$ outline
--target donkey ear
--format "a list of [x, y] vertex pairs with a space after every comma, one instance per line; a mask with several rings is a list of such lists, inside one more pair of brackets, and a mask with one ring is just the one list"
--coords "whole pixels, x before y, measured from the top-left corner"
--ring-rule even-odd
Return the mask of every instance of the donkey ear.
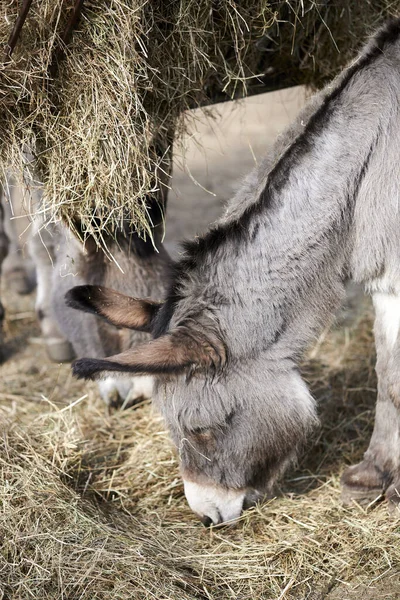
[[198, 332], [192, 332], [183, 327], [154, 340], [119, 354], [103, 359], [94, 359], [84, 358], [75, 360], [72, 366], [74, 375], [81, 379], [99, 379], [111, 372], [151, 374], [178, 374], [189, 368], [197, 367], [218, 369], [224, 363], [226, 354], [224, 345], [214, 336], [210, 337]]
[[145, 332], [151, 332], [152, 323], [154, 318], [162, 304], [146, 300], [132, 298], [109, 288], [90, 285], [84, 285], [82, 286], [77, 286], [68, 291], [65, 297], [66, 304], [70, 307], [76, 309], [99, 316], [115, 326], [132, 329]]

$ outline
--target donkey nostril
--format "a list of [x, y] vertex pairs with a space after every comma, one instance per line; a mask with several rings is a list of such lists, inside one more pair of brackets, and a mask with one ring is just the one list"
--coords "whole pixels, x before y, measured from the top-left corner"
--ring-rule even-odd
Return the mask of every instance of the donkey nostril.
[[202, 524], [206, 527], [210, 527], [213, 523], [213, 521], [210, 517], [206, 516], [203, 516], [201, 519]]

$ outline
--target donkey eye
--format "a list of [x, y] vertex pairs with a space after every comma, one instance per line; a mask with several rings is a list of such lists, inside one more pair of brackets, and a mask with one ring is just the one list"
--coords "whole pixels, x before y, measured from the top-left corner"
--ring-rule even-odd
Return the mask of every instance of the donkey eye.
[[195, 435], [204, 433], [210, 431], [210, 428], [206, 427], [196, 427], [191, 430], [191, 432]]
[[198, 442], [209, 443], [210, 441], [214, 441], [214, 436], [211, 428], [202, 427], [198, 427], [191, 430], [191, 437], [195, 439]]

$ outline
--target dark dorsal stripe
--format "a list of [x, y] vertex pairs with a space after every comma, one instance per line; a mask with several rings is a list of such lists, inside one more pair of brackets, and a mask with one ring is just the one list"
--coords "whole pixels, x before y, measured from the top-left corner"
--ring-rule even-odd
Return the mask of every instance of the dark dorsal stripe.
[[281, 190], [287, 178], [288, 173], [292, 168], [311, 147], [313, 137], [321, 131], [332, 113], [337, 100], [352, 78], [366, 66], [371, 63], [384, 52], [385, 48], [396, 41], [400, 34], [400, 18], [392, 18], [387, 23], [375, 36], [371, 42], [368, 51], [364, 52], [354, 64], [345, 71], [340, 82], [332, 92], [326, 96], [321, 105], [309, 119], [304, 129], [281, 156], [274, 167], [269, 173], [266, 184], [257, 201], [249, 206], [238, 219], [212, 227], [206, 234], [192, 241], [182, 243], [186, 255], [174, 266], [174, 274], [171, 287], [166, 301], [156, 320], [153, 332], [154, 336], [159, 336], [167, 330], [176, 305], [180, 298], [179, 288], [186, 274], [204, 262], [206, 256], [215, 254], [218, 249], [229, 240], [238, 245], [247, 240], [251, 221], [260, 214], [269, 206], [272, 196]]

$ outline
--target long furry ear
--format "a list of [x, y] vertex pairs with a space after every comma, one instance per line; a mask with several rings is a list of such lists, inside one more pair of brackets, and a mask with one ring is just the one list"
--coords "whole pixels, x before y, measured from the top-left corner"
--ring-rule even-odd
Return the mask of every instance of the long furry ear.
[[134, 298], [127, 296], [109, 288], [99, 286], [87, 285], [77, 286], [68, 291], [65, 297], [66, 303], [69, 307], [93, 314], [104, 319], [108, 322], [116, 326], [150, 333], [154, 318], [162, 304], [151, 301]]
[[226, 356], [225, 347], [215, 336], [209, 336], [204, 333], [194, 332], [185, 327], [181, 327], [161, 337], [119, 354], [103, 359], [82, 358], [75, 361], [72, 366], [74, 375], [81, 379], [99, 379], [111, 372], [150, 374], [179, 374], [189, 368], [197, 367], [218, 369], [224, 364]]

